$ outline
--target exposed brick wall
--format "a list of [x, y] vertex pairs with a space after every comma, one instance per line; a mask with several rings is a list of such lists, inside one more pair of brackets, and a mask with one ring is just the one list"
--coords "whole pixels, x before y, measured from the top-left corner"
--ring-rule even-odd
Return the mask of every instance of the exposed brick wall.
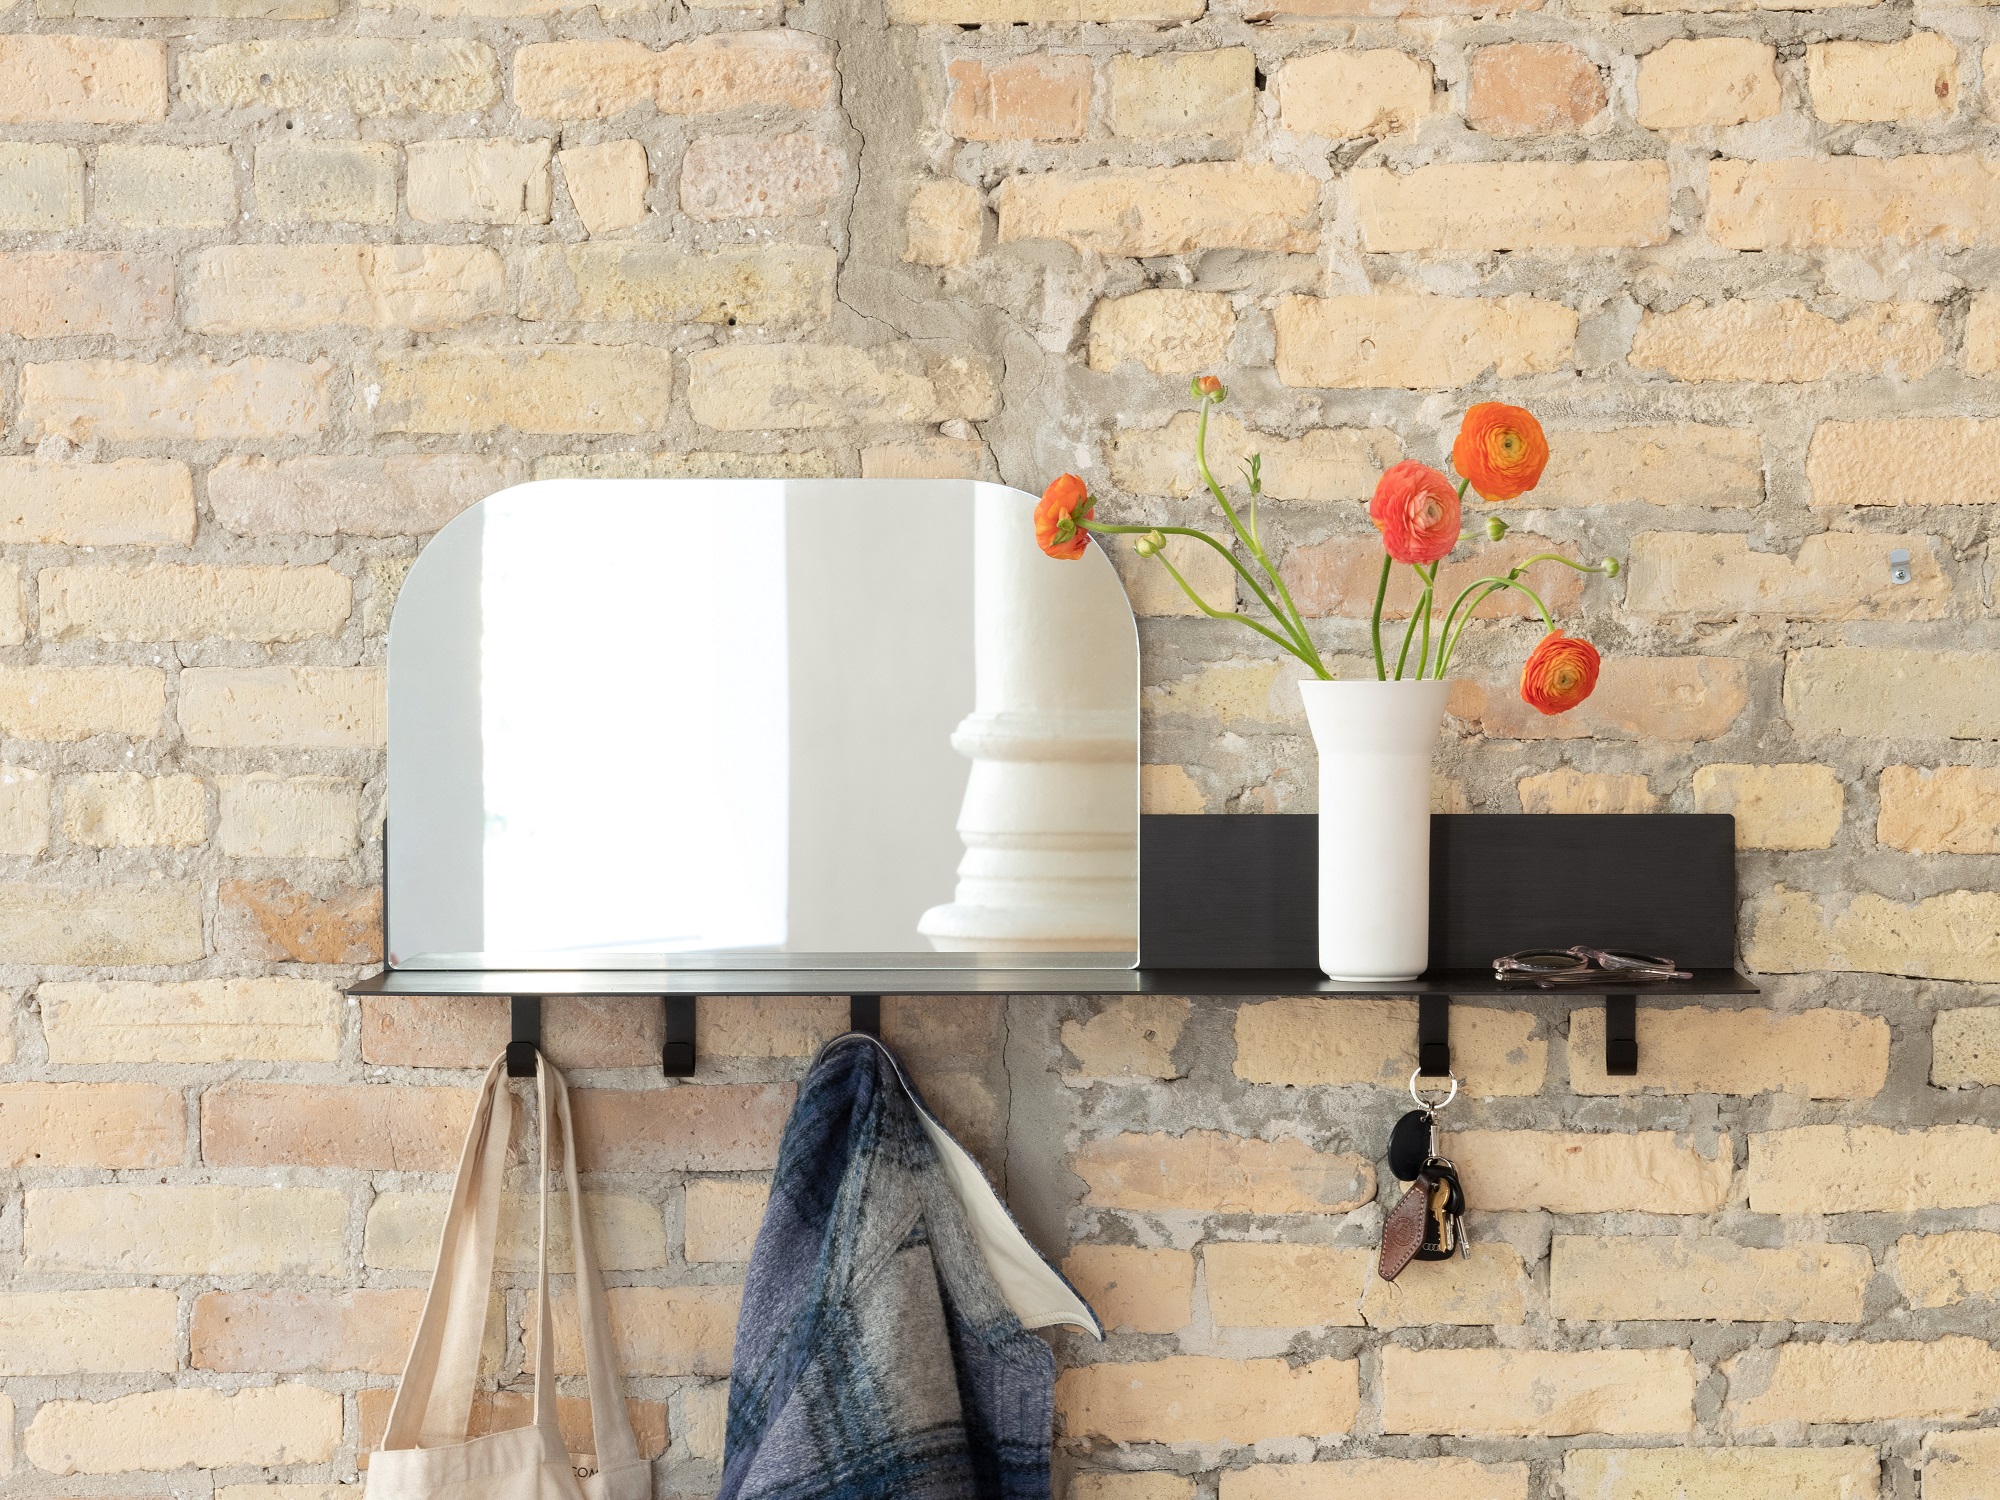
[[[1910, 1500], [2000, 1492], [2000, 1444], [1977, 1424], [2000, 1399], [2000, 1136], [1982, 1088], [1999, 1084], [2000, 661], [1987, 534], [2000, 491], [2000, 183], [1991, 152], [2000, 14], [1972, 5], [1748, 6], [1700, 0], [807, 0], [799, 6], [464, 0], [0, 0], [0, 1328], [0, 1488], [12, 1496], [333, 1500], [379, 1432], [426, 1273], [474, 1073], [505, 1039], [499, 1003], [345, 1003], [337, 986], [378, 960], [383, 640], [392, 599], [422, 539], [482, 494], [548, 475], [988, 475], [1034, 490], [1061, 468], [1091, 473], [1114, 517], [1217, 527], [1189, 463], [1188, 374], [1226, 376], [1218, 467], [1262, 451], [1274, 548], [1328, 655], [1352, 665], [1364, 648], [1373, 546], [1358, 502], [1396, 458], [1436, 460], [1463, 405], [1493, 394], [1532, 405], [1550, 426], [1554, 463], [1514, 537], [1629, 561], [1620, 583], [1553, 586], [1552, 607], [1607, 652], [1598, 695], [1560, 721], [1525, 712], [1510, 683], [1535, 626], [1501, 603], [1470, 631], [1437, 788], [1446, 809], [1734, 812], [1743, 844], [1744, 946], [1767, 1003], [1640, 1011], [1641, 1076], [1604, 1075], [1601, 1014], [1551, 997], [1457, 1009], [1465, 1097], [1447, 1118], [1472, 1201], [1473, 1257], [1374, 1281], [1385, 1144], [1415, 1041], [1409, 1002], [891, 1001], [885, 1025], [943, 1111], [1115, 1328], [1105, 1347], [1061, 1336], [1062, 1473], [1074, 1500], [1325, 1500], [1430, 1492], [1483, 1500]], [[552, 1004], [548, 1041], [576, 1079], [585, 1164], [639, 1431], [669, 1496], [714, 1485], [734, 1307], [793, 1082], [845, 1007], [811, 999], [707, 1003], [692, 1085], [657, 1078], [658, 1016], [625, 1001]], [[1310, 810], [1314, 775], [1292, 671], [1119, 554], [1144, 623], [1148, 805], [1178, 813]], [[520, 1421], [530, 1229], [523, 1200], [507, 1216], [480, 1423]], [[1188, 575], [1217, 604], [1234, 582], [1200, 550]]]

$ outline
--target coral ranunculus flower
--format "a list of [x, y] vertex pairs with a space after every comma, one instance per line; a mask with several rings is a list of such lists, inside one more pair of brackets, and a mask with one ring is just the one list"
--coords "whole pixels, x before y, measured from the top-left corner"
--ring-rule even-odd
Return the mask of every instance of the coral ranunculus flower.
[[1063, 560], [1073, 560], [1082, 556], [1089, 543], [1089, 534], [1079, 523], [1091, 517], [1095, 502], [1089, 495], [1084, 481], [1076, 475], [1064, 473], [1048, 486], [1034, 513], [1036, 538], [1042, 550], [1051, 557]]
[[1466, 413], [1452, 450], [1452, 465], [1487, 502], [1509, 501], [1535, 488], [1550, 457], [1546, 438], [1538, 421], [1527, 409], [1488, 401], [1474, 405]]
[[1370, 519], [1381, 533], [1385, 550], [1398, 562], [1427, 565], [1448, 555], [1459, 542], [1461, 510], [1456, 490], [1444, 474], [1419, 462], [1406, 459], [1391, 466], [1382, 475], [1369, 506]]
[[1543, 715], [1556, 715], [1575, 707], [1590, 695], [1599, 679], [1600, 659], [1597, 649], [1588, 642], [1554, 630], [1543, 637], [1524, 664], [1520, 680], [1520, 694], [1524, 701]]

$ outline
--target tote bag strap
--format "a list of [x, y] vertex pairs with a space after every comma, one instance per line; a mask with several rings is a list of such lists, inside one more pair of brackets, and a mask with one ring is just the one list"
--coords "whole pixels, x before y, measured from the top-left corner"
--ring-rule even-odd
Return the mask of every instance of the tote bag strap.
[[429, 1290], [381, 1445], [384, 1451], [460, 1443], [466, 1439], [492, 1288], [502, 1187], [511, 1133], [513, 1101], [504, 1089], [504, 1057], [495, 1061], [484, 1078], [465, 1141]]
[[570, 1206], [577, 1314], [591, 1408], [596, 1461], [600, 1472], [642, 1462], [617, 1373], [617, 1358], [610, 1335], [605, 1294], [593, 1239], [585, 1221], [575, 1153], [575, 1135], [568, 1089], [561, 1075], [543, 1059], [538, 1070], [538, 1091], [543, 1133], [543, 1156], [540, 1177], [541, 1248], [538, 1296], [535, 1425], [551, 1430], [556, 1427], [553, 1343], [547, 1276], [548, 1214], [548, 1181], [554, 1170], [554, 1145], [559, 1137], [562, 1148], [562, 1168]]

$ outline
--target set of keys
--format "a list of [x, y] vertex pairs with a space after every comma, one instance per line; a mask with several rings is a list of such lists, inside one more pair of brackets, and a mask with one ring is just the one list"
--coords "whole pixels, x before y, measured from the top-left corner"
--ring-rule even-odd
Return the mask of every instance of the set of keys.
[[1470, 1243], [1463, 1224], [1465, 1197], [1455, 1166], [1440, 1153], [1437, 1116], [1456, 1096], [1459, 1082], [1452, 1075], [1450, 1092], [1441, 1101], [1429, 1101], [1415, 1088], [1421, 1072], [1411, 1074], [1410, 1092], [1418, 1108], [1404, 1115], [1393, 1129], [1386, 1158], [1396, 1178], [1412, 1185], [1384, 1218], [1377, 1274], [1392, 1282], [1412, 1260], [1438, 1261], [1465, 1254]]

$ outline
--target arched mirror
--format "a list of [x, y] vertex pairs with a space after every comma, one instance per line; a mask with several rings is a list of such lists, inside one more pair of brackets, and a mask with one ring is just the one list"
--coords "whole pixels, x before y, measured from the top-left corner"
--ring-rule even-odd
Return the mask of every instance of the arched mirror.
[[1132, 614], [1115, 571], [1098, 547], [1072, 563], [1044, 557], [1032, 539], [1033, 496], [999, 485], [953, 481], [724, 481], [554, 480], [507, 489], [457, 516], [421, 553], [399, 595], [389, 639], [388, 946], [394, 969], [484, 970], [1132, 967], [1138, 935], [1138, 650]]

